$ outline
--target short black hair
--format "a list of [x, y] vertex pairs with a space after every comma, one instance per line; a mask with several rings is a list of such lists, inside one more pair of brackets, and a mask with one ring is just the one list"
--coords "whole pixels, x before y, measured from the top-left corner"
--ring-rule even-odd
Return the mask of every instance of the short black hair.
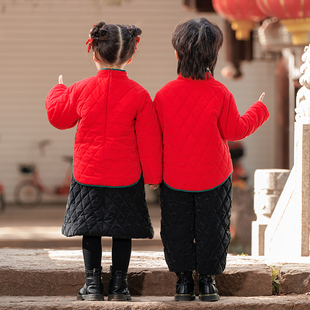
[[90, 37], [93, 38], [92, 49], [98, 59], [113, 64], [119, 65], [124, 63], [129, 60], [132, 56], [134, 54], [137, 42], [137, 37], [142, 33], [141, 29], [134, 26], [123, 25], [113, 24], [107, 24], [102, 21], [94, 26], [90, 33]]
[[219, 51], [223, 43], [223, 34], [221, 30], [217, 25], [212, 23], [205, 18], [200, 18], [198, 19], [192, 19], [178, 25], [175, 29], [172, 36], [172, 44], [178, 55], [178, 63], [177, 72], [186, 78], [205, 80], [205, 73], [209, 71], [213, 75]]

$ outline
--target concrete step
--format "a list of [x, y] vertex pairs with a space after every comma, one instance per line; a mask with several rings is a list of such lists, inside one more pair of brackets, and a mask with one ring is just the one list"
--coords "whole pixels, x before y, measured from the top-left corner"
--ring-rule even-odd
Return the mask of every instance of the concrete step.
[[[81, 250], [26, 249], [0, 249], [0, 296], [75, 296], [85, 281], [84, 265]], [[272, 271], [268, 262], [250, 257], [229, 255], [226, 269], [224, 273], [216, 277], [217, 285], [221, 296], [272, 296]], [[128, 276], [129, 288], [133, 296], [173, 296], [175, 292], [175, 286], [176, 278], [175, 274], [168, 271], [164, 258], [163, 252], [143, 251], [133, 251]], [[284, 263], [274, 264], [274, 268], [280, 268], [279, 276], [281, 281], [280, 294], [304, 294], [310, 291], [310, 262], [301, 262], [293, 264]], [[102, 259], [103, 275], [103, 280], [105, 288], [105, 295], [109, 279], [109, 267], [111, 263], [111, 253], [104, 250]]]
[[95, 310], [99, 309], [114, 310], [122, 309], [131, 310], [162, 310], [189, 309], [193, 310], [198, 309], [209, 309], [242, 310], [252, 309], [267, 310], [310, 310], [310, 296], [304, 295], [295, 295], [293, 296], [270, 296], [248, 297], [221, 297], [218, 302], [202, 302], [197, 299], [190, 302], [175, 302], [172, 297], [156, 297], [152, 296], [146, 297], [133, 297], [131, 302], [120, 302], [102, 301], [98, 302], [77, 301], [74, 297], [52, 296], [30, 297], [1, 297], [0, 310], [6, 310], [12, 309], [17, 310], [34, 310], [38, 309], [51, 310], [59, 309], [72, 310]]

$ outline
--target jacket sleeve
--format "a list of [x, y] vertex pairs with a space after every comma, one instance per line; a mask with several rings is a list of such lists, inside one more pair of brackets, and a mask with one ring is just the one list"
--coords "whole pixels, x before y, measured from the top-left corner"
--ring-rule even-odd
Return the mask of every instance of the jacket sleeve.
[[138, 148], [141, 162], [142, 166], [143, 174], [145, 184], [158, 184], [162, 182], [162, 136], [156, 111], [153, 103], [148, 93], [145, 98], [143, 108], [138, 114], [136, 118], [136, 131]]
[[223, 138], [227, 140], [232, 141], [240, 140], [252, 134], [268, 119], [270, 115], [265, 105], [260, 101], [255, 102], [241, 117], [239, 114], [235, 100], [232, 94], [230, 92], [228, 95], [228, 100], [224, 100], [222, 112], [219, 118], [218, 124], [220, 132]]
[[52, 88], [48, 94], [45, 102], [45, 106], [47, 111], [47, 115], [50, 122], [53, 126], [59, 129], [66, 129], [74, 127], [80, 117], [77, 111], [77, 95], [74, 91], [75, 84], [68, 88], [63, 84], [58, 84]]
[[158, 92], [155, 96], [154, 101], [155, 108], [157, 113], [161, 129], [163, 135], [164, 131], [164, 120], [163, 115], [162, 102], [161, 102], [159, 93]]

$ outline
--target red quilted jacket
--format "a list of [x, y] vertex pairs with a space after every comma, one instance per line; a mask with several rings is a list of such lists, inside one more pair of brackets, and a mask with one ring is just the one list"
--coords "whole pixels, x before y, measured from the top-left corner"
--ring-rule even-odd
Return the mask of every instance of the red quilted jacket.
[[138, 181], [141, 175], [141, 165], [145, 184], [159, 184], [162, 179], [162, 139], [160, 127], [154, 105], [147, 91], [137, 83], [127, 77], [126, 71], [106, 69], [107, 70], [99, 70], [96, 76], [88, 78], [74, 84], [68, 88], [64, 84], [59, 84], [52, 88], [46, 99], [46, 106], [49, 122], [58, 129], [65, 129], [73, 127], [78, 123], [75, 139], [74, 152], [73, 173], [77, 182], [88, 185], [93, 185], [119, 187], [132, 185]]
[[224, 182], [232, 172], [232, 163], [227, 142], [242, 139], [250, 135], [269, 118], [269, 113], [265, 105], [259, 101], [253, 104], [244, 115], [240, 116], [233, 96], [224, 85], [217, 81], [209, 74], [210, 79], [200, 80], [194, 80], [180, 76], [167, 84], [156, 94], [155, 103], [163, 133], [163, 181], [169, 186], [177, 190], [192, 191], [203, 191], [215, 188]]

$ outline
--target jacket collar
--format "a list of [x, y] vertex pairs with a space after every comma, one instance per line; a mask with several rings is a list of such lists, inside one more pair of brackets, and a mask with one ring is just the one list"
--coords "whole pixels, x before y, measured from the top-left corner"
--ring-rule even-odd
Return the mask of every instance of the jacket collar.
[[183, 77], [180, 73], [178, 76], [178, 80], [179, 79], [194, 81], [200, 81], [202, 82], [208, 80], [213, 80], [214, 78], [210, 72], [206, 72], [205, 75], [205, 80], [200, 80], [192, 79], [191, 77], [187, 78]]
[[127, 72], [125, 70], [117, 69], [103, 68], [97, 71], [97, 77], [101, 77], [101, 78], [110, 76], [111, 77], [116, 78], [120, 78], [127, 77]]

